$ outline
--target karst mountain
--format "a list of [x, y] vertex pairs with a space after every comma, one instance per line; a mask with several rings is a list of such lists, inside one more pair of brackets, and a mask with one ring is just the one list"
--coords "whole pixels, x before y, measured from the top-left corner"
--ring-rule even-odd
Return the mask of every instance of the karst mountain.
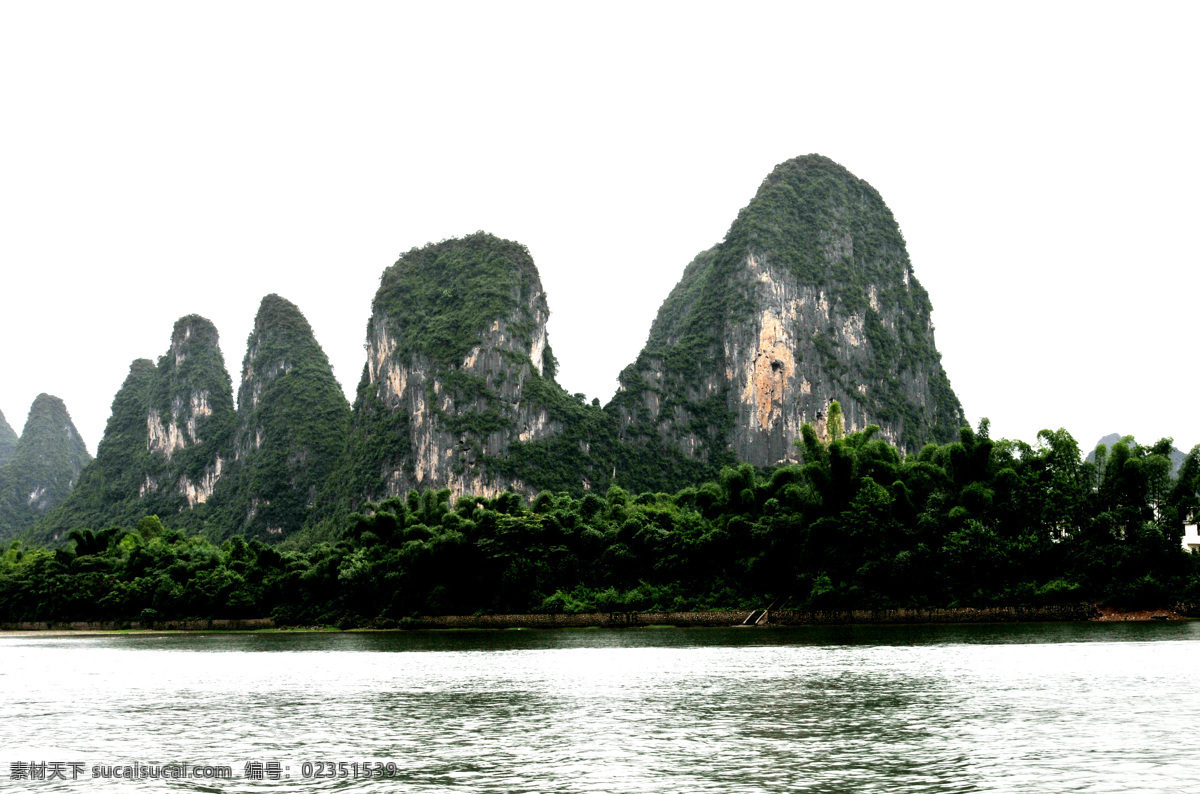
[[[299, 308], [275, 294], [263, 299], [244, 355], [237, 407], [212, 322], [193, 315], [176, 322], [168, 352], [157, 361], [135, 360], [118, 395], [96, 460], [83, 470], [77, 490], [37, 528], [46, 539], [61, 538], [71, 527], [134, 523], [147, 513], [219, 537], [242, 535], [277, 541], [323, 521], [333, 539], [342, 517], [373, 503], [427, 489], [488, 498], [509, 490], [530, 497], [542, 491], [605, 492], [614, 484], [635, 492], [670, 492], [717, 477], [722, 467], [740, 463], [769, 467], [796, 462], [802, 425], [811, 424], [822, 437], [831, 403], [840, 403], [847, 432], [878, 424], [882, 438], [908, 452], [954, 438], [965, 418], [936, 350], [929, 297], [917, 278], [897, 222], [876, 189], [827, 158], [812, 154], [782, 163], [770, 173], [719, 243], [695, 257], [661, 306], [641, 354], [619, 374], [619, 389], [608, 405], [588, 404], [559, 385], [546, 328], [550, 309], [535, 263], [525, 245], [482, 232], [411, 249], [383, 272], [367, 324], [366, 360], [351, 409]], [[14, 445], [0, 426], [0, 456]]]

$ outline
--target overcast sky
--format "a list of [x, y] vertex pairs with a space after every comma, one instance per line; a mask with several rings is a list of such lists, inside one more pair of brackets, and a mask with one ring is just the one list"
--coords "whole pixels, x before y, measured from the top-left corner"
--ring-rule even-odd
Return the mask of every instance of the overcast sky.
[[1200, 440], [1200, 367], [1195, 366], [1199, 195], [1197, 6], [1193, 4], [623, 3], [600, 3], [5, 3], [0, 14], [0, 409], [19, 433], [33, 398], [43, 390], [63, 398], [93, 454], [131, 359], [164, 354], [175, 319], [194, 312], [214, 320], [235, 385], [259, 299], [275, 291], [301, 306], [351, 397], [361, 372], [370, 302], [383, 269], [409, 248], [482, 229], [527, 245], [539, 268], [552, 311], [549, 330], [564, 387], [608, 401], [620, 370], [637, 356], [658, 307], [694, 255], [718, 241], [774, 165], [812, 151], [831, 157], [878, 189], [901, 225], [917, 277], [931, 294], [938, 350], [971, 422], [990, 416], [994, 435], [1033, 440], [1041, 427], [1066, 427], [1086, 449], [1107, 432], [1132, 433], [1145, 442], [1170, 434], [1185, 451]]

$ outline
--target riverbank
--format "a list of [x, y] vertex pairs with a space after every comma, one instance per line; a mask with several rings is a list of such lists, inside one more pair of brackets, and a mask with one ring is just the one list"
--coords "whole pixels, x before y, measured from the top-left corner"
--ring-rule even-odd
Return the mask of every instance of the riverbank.
[[256, 619], [204, 619], [155, 621], [149, 624], [138, 621], [96, 621], [0, 623], [0, 633], [27, 632], [31, 631], [65, 633], [88, 632], [155, 631], [253, 631], [277, 628], [271, 618], [258, 618]]
[[1022, 607], [811, 611], [783, 610], [759, 612], [749, 611], [655, 612], [509, 615], [434, 616], [405, 620], [400, 627], [422, 629], [473, 628], [557, 628], [660, 626], [686, 627], [838, 625], [1009, 622], [1082, 621], [1097, 618], [1101, 613], [1093, 604], [1032, 608]]
[[[812, 611], [790, 610], [762, 611], [734, 610], [685, 612], [620, 612], [606, 613], [425, 616], [400, 620], [377, 620], [358, 629], [373, 630], [630, 628], [635, 627], [715, 627], [744, 626], [748, 628], [778, 626], [1000, 623], [1181, 620], [1200, 617], [1200, 604], [1178, 604], [1167, 610], [1123, 610], [1091, 603], [1040, 607], [1013, 607]], [[156, 631], [187, 632], [210, 631], [330, 631], [328, 626], [278, 626], [269, 618], [254, 619], [164, 620], [145, 625], [139, 621], [43, 622], [0, 623], [0, 632], [107, 633], [127, 631]]]

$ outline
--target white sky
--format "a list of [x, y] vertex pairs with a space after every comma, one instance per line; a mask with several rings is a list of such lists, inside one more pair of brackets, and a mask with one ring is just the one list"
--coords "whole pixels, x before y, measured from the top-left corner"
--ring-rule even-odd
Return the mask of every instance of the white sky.
[[930, 293], [944, 365], [972, 423], [989, 415], [994, 435], [1032, 440], [1042, 427], [1066, 427], [1086, 449], [1108, 432], [1133, 433], [1146, 442], [1170, 434], [1184, 450], [1200, 440], [1194, 352], [1200, 171], [1197, 137], [1198, 18], [1195, 4], [900, 3], [592, 3], [588, 4], [308, 3], [4, 3], [0, 17], [0, 408], [18, 432], [37, 392], [62, 396], [93, 453], [131, 359], [164, 354], [175, 318], [197, 312], [215, 321], [235, 384], [257, 304], [275, 291], [301, 306], [351, 397], [361, 371], [368, 309], [382, 270], [410, 247], [482, 229], [527, 244], [540, 270], [552, 313], [549, 330], [564, 387], [608, 401], [620, 370], [637, 356], [656, 310], [694, 254], [718, 241], [775, 163], [809, 152], [826, 154], [878, 188], [901, 224], [917, 276]]

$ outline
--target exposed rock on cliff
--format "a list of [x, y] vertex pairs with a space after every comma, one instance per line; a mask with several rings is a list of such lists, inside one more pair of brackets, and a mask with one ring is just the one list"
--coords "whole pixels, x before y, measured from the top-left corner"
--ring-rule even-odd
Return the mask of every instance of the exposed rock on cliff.
[[191, 315], [176, 322], [169, 352], [159, 359], [147, 416], [147, 446], [160, 470], [160, 476], [147, 481], [145, 492], [163, 491], [169, 501], [181, 496], [188, 508], [208, 501], [230, 458], [235, 420], [231, 382], [218, 343], [217, 328], [205, 318]]
[[309, 323], [295, 305], [275, 294], [262, 299], [243, 362], [232, 459], [223, 463], [227, 472], [218, 486], [213, 501], [212, 533], [222, 535], [239, 534], [271, 540], [289, 535], [303, 524], [344, 445], [351, 410], [332, 372], [328, 358], [315, 339]]
[[18, 440], [17, 434], [7, 422], [2, 412], [0, 412], [0, 466], [2, 466], [10, 460], [15, 452]]
[[63, 502], [79, 480], [81, 471], [91, 458], [61, 399], [41, 393], [33, 403], [24, 428], [10, 460], [0, 468], [0, 539], [8, 539], [21, 532]]
[[929, 296], [915, 278], [902, 235], [890, 211], [874, 188], [825, 157], [810, 155], [782, 163], [767, 178], [750, 204], [740, 212], [722, 243], [696, 257], [661, 308], [642, 354], [620, 376], [620, 390], [608, 408], [617, 418], [619, 435], [630, 448], [625, 479], [638, 488], [665, 487], [710, 475], [717, 466], [736, 459], [763, 466], [797, 459], [794, 443], [806, 421], [823, 433], [825, 412], [833, 399], [842, 403], [847, 432], [878, 423], [883, 438], [906, 449], [952, 438], [965, 418], [935, 351]]
[[[448, 488], [456, 494], [494, 495], [510, 488], [530, 494], [544, 480], [567, 475], [579, 486], [580, 475], [532, 465], [534, 445], [556, 436], [579, 414], [602, 414], [566, 394], [553, 380], [554, 360], [546, 335], [548, 308], [536, 267], [525, 247], [481, 232], [410, 251], [384, 272], [367, 329], [367, 359], [354, 408], [349, 445], [331, 485], [330, 502], [342, 497], [357, 501], [400, 495], [413, 488]], [[525, 455], [512, 456], [516, 447], [526, 447]]]
[[48, 540], [59, 539], [74, 527], [98, 528], [113, 522], [131, 525], [147, 514], [170, 515], [188, 511], [172, 521], [177, 526], [199, 528], [202, 517], [187, 509], [207, 503], [232, 456], [235, 421], [231, 382], [219, 348], [217, 330], [209, 320], [192, 314], [175, 322], [170, 348], [156, 365], [144, 359], [133, 361], [127, 378], [114, 399], [113, 409], [95, 460], [85, 470], [73, 495], [38, 527], [38, 534]]

